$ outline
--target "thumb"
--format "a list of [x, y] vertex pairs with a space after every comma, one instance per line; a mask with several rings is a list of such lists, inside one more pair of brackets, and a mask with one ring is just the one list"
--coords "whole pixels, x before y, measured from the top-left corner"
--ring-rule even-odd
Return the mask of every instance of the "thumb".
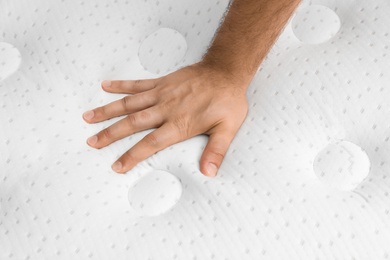
[[219, 168], [232, 141], [234, 137], [234, 135], [225, 132], [215, 132], [210, 134], [208, 142], [201, 157], [200, 162], [200, 171], [205, 175], [211, 177], [215, 177]]

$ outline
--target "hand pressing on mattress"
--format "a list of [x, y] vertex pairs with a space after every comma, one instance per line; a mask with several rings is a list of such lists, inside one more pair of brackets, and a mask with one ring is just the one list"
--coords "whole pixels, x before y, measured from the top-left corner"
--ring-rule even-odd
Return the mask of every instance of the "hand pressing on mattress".
[[93, 110], [84, 114], [84, 118], [90, 123], [100, 122], [115, 117], [126, 115], [124, 118], [103, 130], [96, 135], [88, 139], [88, 144], [95, 148], [101, 148], [132, 134], [146, 129], [157, 128], [120, 157], [112, 167], [118, 173], [126, 172], [138, 163], [159, 151], [171, 145], [204, 133], [209, 135], [209, 141], [202, 156], [200, 168], [203, 173], [209, 176], [215, 176], [229, 145], [245, 118], [247, 111], [246, 92], [245, 94], [246, 85], [224, 73], [209, 67], [201, 63], [197, 63], [179, 70], [161, 78], [144, 80], [105, 81], [101, 84], [105, 91], [113, 93], [122, 93], [131, 94], [119, 100]]
[[130, 170], [138, 163], [159, 151], [171, 145], [204, 133], [210, 137], [201, 158], [200, 163], [200, 171], [207, 176], [215, 176], [234, 137], [245, 119], [248, 108], [246, 97], [246, 90], [258, 67], [266, 55], [300, 1], [296, 0], [234, 0], [209, 49], [200, 62], [183, 68], [160, 78], [140, 80], [115, 80], [102, 82], [102, 88], [106, 91], [112, 93], [124, 93], [130, 95], [101, 107], [96, 108], [83, 114], [84, 120], [89, 123], [96, 123], [116, 117], [121, 116], [125, 117], [88, 139], [86, 143], [95, 148], [102, 148], [127, 136], [146, 129], [156, 128], [126, 152], [112, 165], [112, 169], [119, 173], [124, 173]]

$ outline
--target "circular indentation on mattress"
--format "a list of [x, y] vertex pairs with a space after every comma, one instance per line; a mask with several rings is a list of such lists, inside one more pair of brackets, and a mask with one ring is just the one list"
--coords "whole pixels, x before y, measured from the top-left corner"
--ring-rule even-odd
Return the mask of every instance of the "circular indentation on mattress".
[[182, 60], [186, 52], [187, 48], [187, 44], [185, 39], [178, 31], [168, 28], [161, 28], [151, 34], [141, 43], [138, 54], [141, 65], [147, 70], [153, 73], [159, 74], [168, 72], [177, 68], [179, 64]]
[[159, 170], [156, 171], [150, 172], [143, 176], [132, 185], [129, 190], [128, 197], [131, 206], [137, 216], [148, 216], [148, 217], [160, 215], [168, 211], [179, 201], [182, 191], [181, 181], [175, 176], [167, 172]]
[[355, 188], [368, 176], [370, 169], [370, 162], [367, 154], [362, 148], [351, 142], [343, 140], [339, 140], [329, 144], [316, 155], [313, 166], [315, 173], [320, 180], [333, 187], [342, 190], [351, 190]]
[[12, 74], [18, 69], [21, 62], [21, 55], [18, 49], [16, 48], [12, 45], [8, 43], [4, 42], [0, 42], [0, 81], [3, 80]]
[[310, 44], [317, 44], [325, 42], [330, 39], [339, 31], [340, 27], [340, 20], [338, 16], [334, 11], [327, 7], [319, 5], [312, 5], [298, 11], [294, 17], [292, 21], [292, 28], [295, 35], [299, 40], [305, 43]]

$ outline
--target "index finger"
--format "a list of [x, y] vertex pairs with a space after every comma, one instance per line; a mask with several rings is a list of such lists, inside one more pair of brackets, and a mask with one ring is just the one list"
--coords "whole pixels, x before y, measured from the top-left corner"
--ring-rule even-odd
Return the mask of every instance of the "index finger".
[[99, 122], [116, 117], [137, 112], [148, 108], [154, 105], [156, 97], [147, 93], [136, 94], [138, 95], [127, 96], [123, 97], [123, 98], [100, 107], [91, 110], [84, 113], [83, 116], [84, 120], [89, 123], [95, 123]]

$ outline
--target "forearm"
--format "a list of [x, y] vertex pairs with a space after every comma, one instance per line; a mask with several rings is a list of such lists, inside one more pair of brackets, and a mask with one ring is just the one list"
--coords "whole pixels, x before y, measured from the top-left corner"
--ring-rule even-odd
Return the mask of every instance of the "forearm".
[[223, 70], [236, 79], [249, 84], [257, 70], [260, 64], [266, 56], [292, 14], [300, 2], [300, 0], [234, 0], [208, 51], [203, 58], [202, 62], [206, 65]]

